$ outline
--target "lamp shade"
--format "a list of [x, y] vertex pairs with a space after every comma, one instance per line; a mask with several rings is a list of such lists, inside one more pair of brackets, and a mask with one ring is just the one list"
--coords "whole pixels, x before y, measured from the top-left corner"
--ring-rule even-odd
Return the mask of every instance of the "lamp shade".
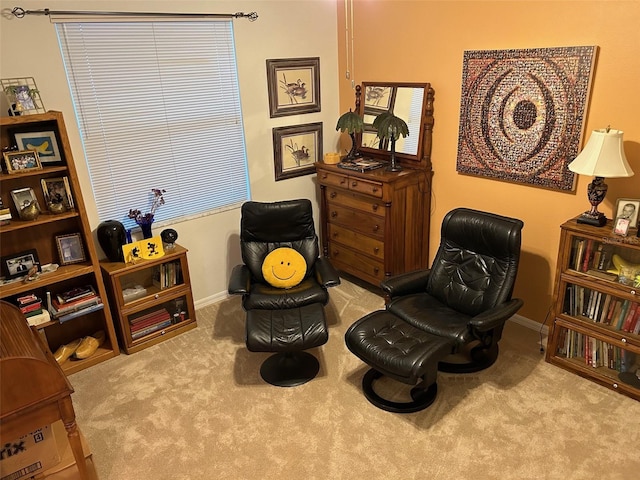
[[623, 147], [623, 131], [610, 129], [602, 129], [593, 131], [586, 145], [582, 151], [568, 166], [569, 170], [575, 173], [598, 177], [612, 178], [617, 177], [629, 177], [635, 175], [626, 158]]

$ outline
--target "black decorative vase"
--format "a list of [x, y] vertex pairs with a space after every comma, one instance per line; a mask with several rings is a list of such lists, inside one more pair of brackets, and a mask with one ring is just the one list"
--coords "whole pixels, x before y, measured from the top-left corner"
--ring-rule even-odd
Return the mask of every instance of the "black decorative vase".
[[108, 220], [99, 224], [97, 231], [98, 242], [109, 260], [113, 262], [123, 262], [124, 258], [122, 249], [122, 245], [126, 243], [126, 232], [123, 224], [116, 220]]

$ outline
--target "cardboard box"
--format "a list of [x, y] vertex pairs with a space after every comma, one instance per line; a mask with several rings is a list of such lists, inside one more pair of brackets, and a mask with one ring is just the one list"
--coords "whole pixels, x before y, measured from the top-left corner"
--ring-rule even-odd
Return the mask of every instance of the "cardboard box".
[[55, 466], [61, 461], [56, 444], [55, 433], [51, 426], [47, 425], [28, 433], [13, 441], [5, 443], [0, 451], [0, 480], [16, 480], [24, 478], [30, 478], [35, 475]]
[[[80, 477], [73, 453], [69, 443], [67, 433], [62, 421], [57, 421], [52, 426], [58, 453], [60, 457], [58, 464], [35, 476], [33, 480], [78, 480]], [[78, 426], [78, 430], [87, 467], [89, 480], [99, 480], [92, 459], [92, 454], [84, 436]]]

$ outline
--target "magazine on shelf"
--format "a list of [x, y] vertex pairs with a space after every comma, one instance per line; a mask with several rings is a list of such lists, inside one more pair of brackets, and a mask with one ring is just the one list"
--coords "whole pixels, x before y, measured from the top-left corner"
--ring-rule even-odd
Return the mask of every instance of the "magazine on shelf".
[[377, 160], [370, 158], [358, 158], [356, 159], [343, 161], [336, 166], [345, 169], [353, 170], [363, 172], [383, 167], [387, 164], [385, 162]]

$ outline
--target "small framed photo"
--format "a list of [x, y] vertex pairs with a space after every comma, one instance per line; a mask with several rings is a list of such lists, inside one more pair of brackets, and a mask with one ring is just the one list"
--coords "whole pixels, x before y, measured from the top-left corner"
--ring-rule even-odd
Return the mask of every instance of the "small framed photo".
[[315, 172], [314, 163], [322, 159], [322, 121], [298, 126], [281, 127], [273, 128], [275, 179], [277, 181], [310, 174]]
[[614, 234], [625, 236], [628, 234], [629, 229], [637, 226], [640, 210], [640, 199], [621, 198], [616, 201], [615, 217], [613, 221], [614, 226], [613, 231]]
[[321, 111], [320, 94], [320, 72], [319, 57], [307, 57], [309, 58], [285, 59], [270, 59], [266, 60], [270, 116], [272, 118], [283, 116]]
[[34, 170], [41, 170], [42, 166], [38, 154], [35, 150], [21, 150], [17, 151], [13, 151], [3, 152], [3, 155], [8, 173], [11, 174], [19, 173]]
[[39, 259], [36, 250], [32, 249], [18, 253], [2, 257], [1, 268], [3, 276], [8, 279], [26, 275], [32, 267], [36, 266], [38, 271], [40, 271]]
[[17, 147], [21, 150], [35, 150], [38, 154], [40, 162], [45, 166], [50, 165], [60, 164], [64, 161], [60, 153], [59, 144], [55, 131], [51, 130], [41, 131], [15, 131], [14, 129], [13, 133]]
[[55, 237], [61, 265], [67, 265], [86, 261], [82, 238], [79, 232], [74, 234], [62, 235]]
[[37, 113], [44, 113], [45, 109], [41, 99], [40, 94], [33, 77], [24, 77], [20, 78], [15, 78], [1, 79], [0, 82], [4, 94], [10, 107], [9, 112], [9, 116], [20, 115], [25, 115]]
[[37, 207], [38, 211], [41, 211], [37, 198], [33, 189], [29, 187], [18, 189], [11, 191], [11, 195], [17, 210], [21, 218], [23, 218], [22, 211], [33, 202], [35, 202], [35, 206]]
[[40, 179], [46, 204], [52, 203], [61, 203], [69, 210], [74, 209], [74, 204], [69, 183], [68, 177], [64, 176], [65, 177], [47, 178]]

